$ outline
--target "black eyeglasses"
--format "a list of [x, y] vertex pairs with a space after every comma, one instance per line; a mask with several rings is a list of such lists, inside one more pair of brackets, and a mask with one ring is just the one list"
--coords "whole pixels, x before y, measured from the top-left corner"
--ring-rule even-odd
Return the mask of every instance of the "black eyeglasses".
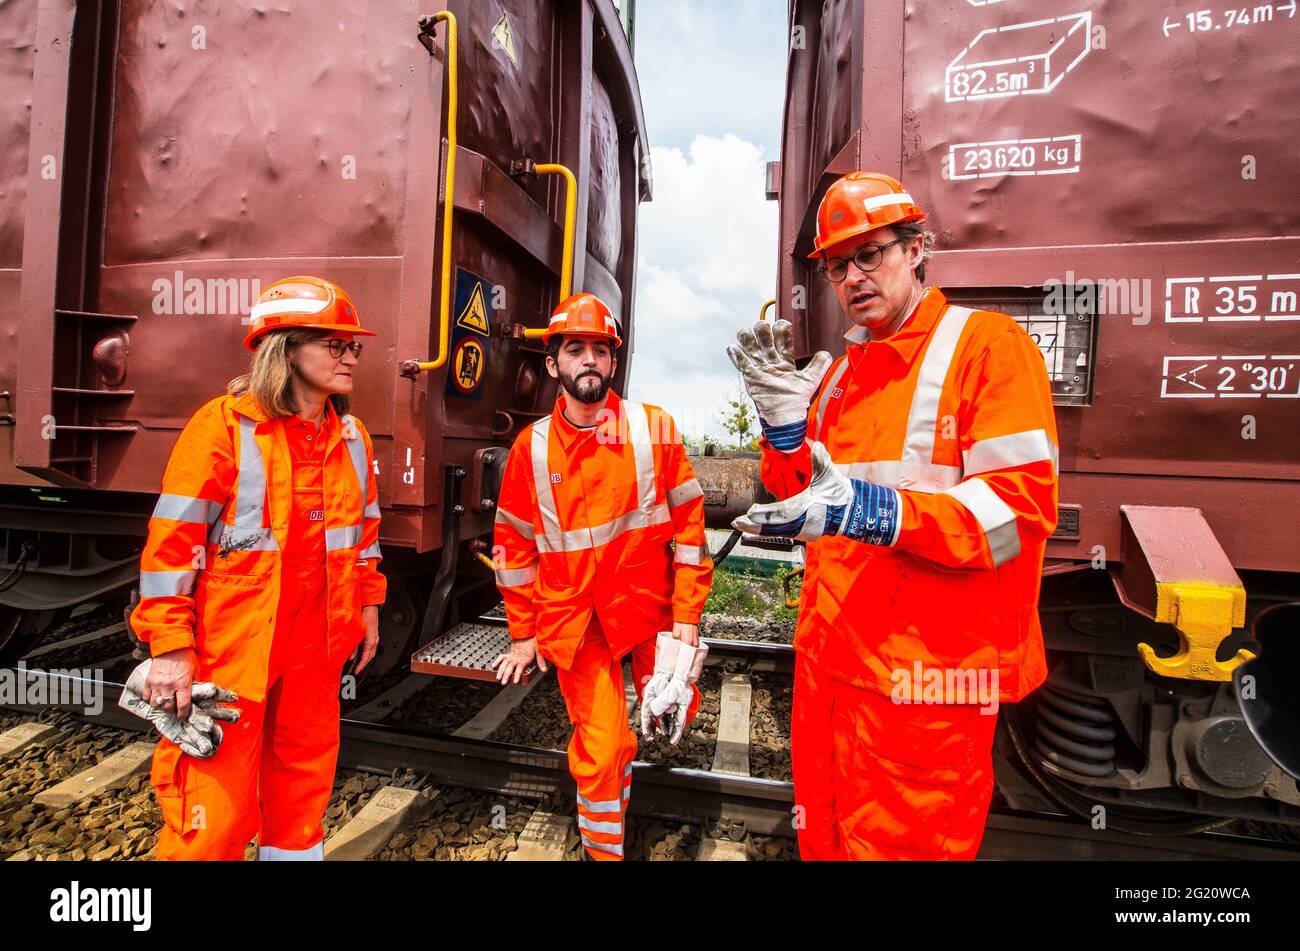
[[359, 358], [363, 348], [363, 343], [356, 341], [346, 341], [336, 338], [332, 338], [317, 342], [323, 343], [328, 349], [332, 357], [336, 359], [341, 359], [345, 350], [350, 351], [354, 357]]
[[851, 260], [859, 270], [865, 273], [873, 271], [881, 265], [885, 251], [892, 245], [902, 243], [908, 239], [901, 238], [879, 245], [864, 245], [851, 258], [845, 257], [827, 258], [821, 268], [831, 282], [838, 283], [844, 281], [848, 272], [848, 265]]

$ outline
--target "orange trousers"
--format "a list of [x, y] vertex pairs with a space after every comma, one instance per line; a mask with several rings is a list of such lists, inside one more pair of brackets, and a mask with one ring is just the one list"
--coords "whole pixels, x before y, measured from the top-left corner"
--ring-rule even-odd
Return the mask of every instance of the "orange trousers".
[[[621, 660], [614, 657], [594, 614], [568, 670], [557, 667], [557, 677], [574, 731], [567, 750], [570, 771], [576, 783], [579, 833], [588, 855], [595, 860], [621, 860], [623, 856], [624, 820], [631, 789], [631, 768], [637, 749], [637, 735], [630, 727]], [[632, 675], [638, 701], [654, 672], [655, 636], [635, 645], [631, 652]], [[689, 724], [696, 716], [701, 700], [697, 687], [687, 715]]]
[[796, 829], [802, 860], [974, 859], [981, 842], [993, 787], [992, 748], [997, 716], [976, 705], [904, 704], [835, 679], [799, 652], [796, 659], [791, 734]]
[[331, 794], [339, 746], [339, 684], [343, 664], [327, 662], [325, 567], [285, 562], [282, 578], [281, 599], [273, 637], [266, 701], [260, 703], [238, 700], [241, 719], [237, 724], [222, 724], [225, 739], [215, 755], [207, 760], [184, 755], [174, 743], [161, 739], [154, 757], [151, 776], [165, 820], [155, 851], [158, 860], [198, 859], [241, 860], [252, 837], [257, 835], [261, 859], [317, 859], [323, 857], [322, 818]]

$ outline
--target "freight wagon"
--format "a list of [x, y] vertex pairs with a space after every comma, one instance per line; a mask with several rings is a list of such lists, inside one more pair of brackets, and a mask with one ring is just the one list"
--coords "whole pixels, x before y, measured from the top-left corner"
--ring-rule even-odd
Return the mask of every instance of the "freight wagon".
[[651, 187], [644, 118], [626, 28], [611, 0], [310, 2], [13, 0], [0, 5], [5, 132], [0, 157], [0, 651], [10, 658], [80, 601], [128, 591], [138, 577], [138, 555], [169, 451], [189, 416], [247, 366], [243, 326], [260, 287], [292, 274], [317, 273], [345, 286], [375, 337], [362, 358], [352, 407], [375, 438], [388, 598], [378, 669], [405, 662], [419, 636], [480, 613], [499, 598], [489, 568], [476, 557], [487, 550], [505, 452], [519, 430], [554, 406], [539, 335], [554, 305], [570, 288], [598, 293], [624, 320], [618, 387], [625, 381], [632, 343], [637, 211]]
[[[1001, 795], [1015, 807], [1058, 808], [1151, 832], [1210, 827], [1229, 815], [1300, 821], [1300, 789], [1259, 746], [1237, 707], [1232, 680], [1261, 611], [1300, 598], [1300, 172], [1294, 159], [1300, 83], [1293, 61], [1300, 28], [1295, 4], [1032, 2], [1028, 0], [794, 0], [789, 7], [790, 47], [781, 157], [769, 167], [768, 197], [780, 201], [777, 313], [793, 322], [801, 352], [843, 352], [844, 319], [829, 286], [808, 260], [820, 197], [837, 176], [861, 168], [898, 177], [927, 211], [938, 244], [926, 277], [956, 303], [1012, 314], [1039, 343], [1051, 379], [1060, 437], [1060, 510], [1047, 555], [1041, 610], [1052, 673], [1031, 701], [1003, 711]], [[1258, 620], [1274, 640], [1300, 637], [1295, 609], [1278, 608]], [[1275, 746], [1296, 735], [1297, 722], [1269, 724]]]

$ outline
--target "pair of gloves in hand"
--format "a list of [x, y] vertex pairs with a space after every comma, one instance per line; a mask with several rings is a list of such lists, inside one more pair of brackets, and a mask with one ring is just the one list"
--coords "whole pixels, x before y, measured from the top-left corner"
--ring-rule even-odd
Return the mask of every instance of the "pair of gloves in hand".
[[[899, 493], [891, 487], [848, 478], [835, 466], [825, 446], [813, 440], [810, 444], [812, 466], [810, 483], [804, 491], [781, 502], [752, 505], [746, 514], [733, 521], [733, 527], [749, 534], [790, 538], [810, 542], [826, 536], [839, 535], [865, 543], [889, 546], [896, 540], [900, 505]], [[738, 345], [728, 347], [728, 356], [740, 373], [757, 409], [763, 433], [773, 448], [789, 454], [798, 451], [806, 441], [808, 408], [833, 360], [827, 352], [819, 350], [802, 370], [794, 363], [792, 324], [780, 319], [771, 324], [761, 321], [737, 334]]]
[[223, 735], [218, 721], [238, 722], [240, 715], [238, 709], [220, 705], [238, 700], [236, 693], [209, 682], [193, 682], [191, 689], [191, 710], [188, 718], [183, 720], [177, 716], [174, 705], [169, 708], [152, 706], [142, 698], [153, 660], [146, 660], [132, 672], [124, 686], [118, 705], [136, 716], [149, 721], [161, 735], [175, 743], [187, 754], [201, 758], [214, 756], [222, 741]]
[[654, 673], [642, 692], [641, 718], [642, 734], [648, 740], [658, 736], [666, 736], [671, 745], [678, 745], [686, 726], [689, 709], [695, 694], [694, 686], [702, 670], [708, 651], [706, 644], [694, 647], [674, 638], [668, 631], [657, 634]]

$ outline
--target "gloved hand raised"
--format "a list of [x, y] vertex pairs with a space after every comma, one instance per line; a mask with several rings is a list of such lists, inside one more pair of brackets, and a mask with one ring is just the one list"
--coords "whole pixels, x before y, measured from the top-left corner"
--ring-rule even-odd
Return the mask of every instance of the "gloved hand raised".
[[649, 705], [652, 717], [663, 718], [663, 728], [661, 732], [667, 735], [671, 745], [677, 745], [683, 735], [690, 706], [695, 694], [694, 686], [698, 680], [708, 653], [707, 645], [692, 646], [679, 641], [672, 678], [664, 689], [659, 692]]
[[201, 758], [212, 757], [224, 738], [217, 721], [238, 722], [240, 715], [238, 710], [221, 704], [235, 701], [239, 698], [232, 692], [209, 682], [195, 682], [190, 692], [191, 709], [188, 718], [182, 720], [176, 713], [174, 703], [158, 706], [151, 705], [142, 697], [152, 664], [151, 658], [140, 664], [130, 675], [122, 691], [118, 706], [152, 723], [160, 734], [178, 745], [186, 753]]
[[671, 632], [660, 632], [656, 639], [655, 666], [653, 675], [642, 690], [641, 705], [641, 726], [643, 738], [650, 740], [655, 734], [664, 732], [658, 714], [651, 714], [651, 707], [657, 697], [671, 682], [676, 663], [679, 641], [673, 638]]
[[810, 485], [802, 492], [784, 501], [752, 505], [745, 515], [733, 520], [733, 527], [750, 534], [793, 538], [809, 542], [831, 535], [841, 535], [870, 544], [890, 546], [896, 539], [901, 500], [896, 489], [859, 480], [850, 480], [836, 467], [824, 445], [813, 440], [811, 447], [812, 469]]
[[737, 333], [738, 346], [728, 346], [727, 352], [732, 363], [741, 374], [748, 392], [756, 407], [762, 431], [774, 448], [784, 452], [794, 452], [803, 444], [806, 433], [808, 410], [813, 396], [833, 360], [827, 351], [819, 351], [801, 371], [794, 363], [792, 325], [783, 319], [773, 322], [759, 321], [750, 329], [743, 329]]

